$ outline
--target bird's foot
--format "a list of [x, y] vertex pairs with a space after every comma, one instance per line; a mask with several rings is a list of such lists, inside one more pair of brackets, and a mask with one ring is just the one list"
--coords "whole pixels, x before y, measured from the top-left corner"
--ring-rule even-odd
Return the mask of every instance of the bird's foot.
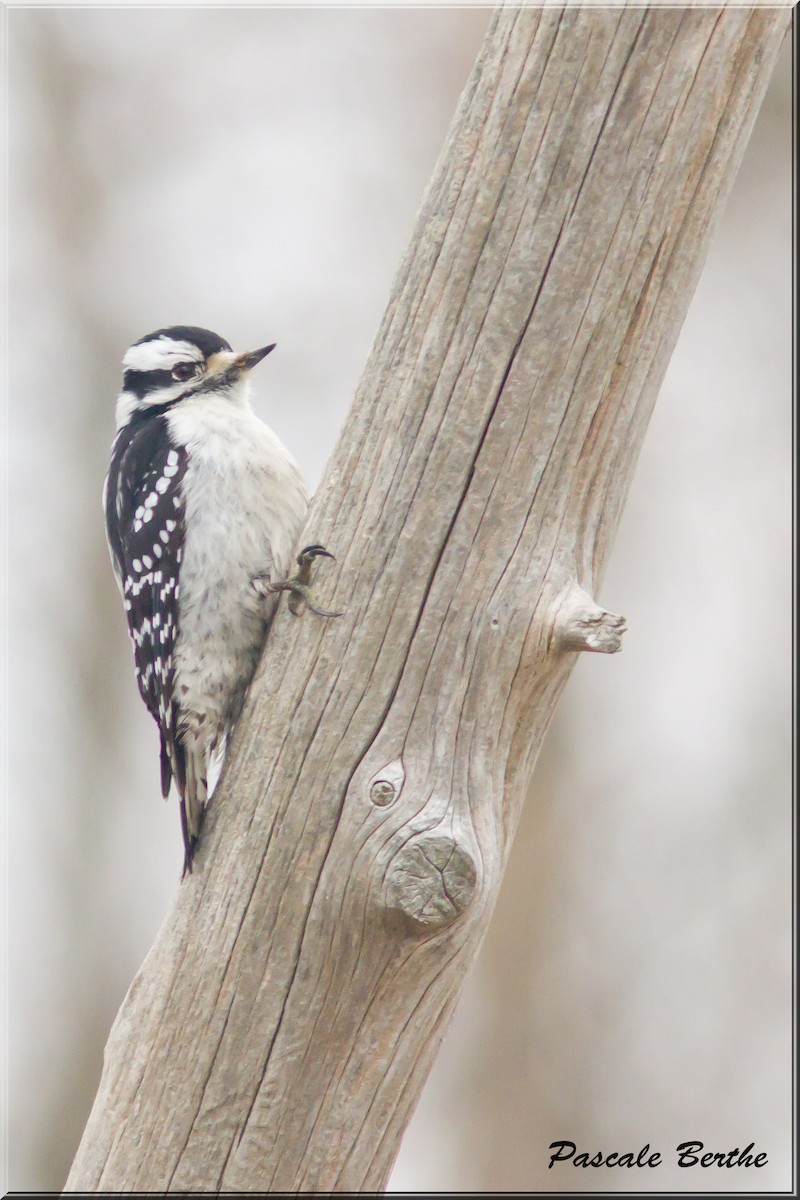
[[317, 615], [327, 618], [337, 617], [343, 615], [341, 611], [331, 611], [320, 608], [313, 601], [311, 597], [312, 567], [316, 557], [326, 557], [334, 559], [334, 555], [318, 544], [313, 544], [301, 551], [297, 558], [299, 569], [295, 576], [283, 580], [271, 581], [268, 575], [256, 576], [252, 581], [252, 585], [259, 594], [266, 595], [286, 591], [290, 592], [288, 604], [290, 612], [295, 616], [300, 616], [304, 606]]

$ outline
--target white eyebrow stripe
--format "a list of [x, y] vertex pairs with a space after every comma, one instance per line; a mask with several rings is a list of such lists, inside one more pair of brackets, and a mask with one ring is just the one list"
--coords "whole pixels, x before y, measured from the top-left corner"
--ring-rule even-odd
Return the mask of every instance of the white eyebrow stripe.
[[165, 337], [161, 337], [144, 343], [130, 347], [123, 358], [123, 366], [126, 370], [145, 371], [170, 368], [175, 362], [188, 360], [198, 362], [203, 361], [203, 355], [198, 347], [189, 342]]

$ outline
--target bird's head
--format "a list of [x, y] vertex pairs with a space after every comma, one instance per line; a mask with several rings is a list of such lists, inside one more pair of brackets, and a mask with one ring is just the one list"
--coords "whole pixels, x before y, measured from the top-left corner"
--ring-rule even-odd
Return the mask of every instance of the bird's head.
[[192, 326], [174, 326], [157, 330], [131, 345], [123, 359], [123, 388], [117, 403], [117, 424], [122, 425], [137, 412], [170, 407], [178, 403], [191, 402], [192, 398], [216, 392], [237, 398], [240, 384], [251, 369], [275, 348], [274, 344], [249, 352], [235, 354], [227, 341], [211, 331]]

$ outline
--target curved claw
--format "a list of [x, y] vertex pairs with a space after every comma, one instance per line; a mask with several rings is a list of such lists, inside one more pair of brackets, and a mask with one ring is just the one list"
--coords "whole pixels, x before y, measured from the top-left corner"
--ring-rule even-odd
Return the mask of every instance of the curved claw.
[[[303, 598], [308, 609], [318, 616], [325, 618], [336, 618], [344, 615], [344, 610], [326, 610], [318, 607], [307, 598], [305, 595]], [[300, 615], [298, 605], [292, 606], [290, 600], [290, 610], [295, 616]]]
[[316, 557], [322, 556], [327, 557], [335, 561], [335, 556], [320, 544], [313, 544], [304, 548], [297, 557], [298, 564], [302, 566]]
[[297, 579], [289, 579], [270, 583], [266, 583], [262, 585], [265, 592], [274, 593], [285, 591], [290, 591], [289, 608], [292, 615], [297, 616], [301, 614], [303, 604], [311, 611], [320, 616], [327, 618], [343, 616], [343, 611], [331, 611], [320, 608], [313, 603], [309, 586]]

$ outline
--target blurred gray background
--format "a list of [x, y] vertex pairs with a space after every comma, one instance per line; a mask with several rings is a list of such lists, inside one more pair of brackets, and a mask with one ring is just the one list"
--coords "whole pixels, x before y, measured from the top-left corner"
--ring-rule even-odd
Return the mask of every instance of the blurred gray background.
[[[109, 1024], [172, 899], [181, 862], [177, 805], [159, 800], [157, 733], [137, 694], [124, 618], [107, 556], [100, 507], [122, 353], [130, 342], [162, 324], [205, 324], [243, 350], [275, 340], [279, 348], [257, 376], [255, 406], [292, 450], [315, 487], [349, 404], [423, 191], [489, 18], [480, 10], [63, 10], [10, 12], [10, 972], [10, 1187], [31, 1190], [61, 1187], [94, 1094]], [[392, 1183], [397, 1189], [774, 1189], [790, 1187], [790, 233], [790, 61], [786, 45], [659, 400], [600, 599], [630, 621], [622, 656], [584, 656], [577, 665], [544, 748], [491, 930], [402, 1148]], [[700, 1139], [712, 1151], [753, 1143], [770, 1156], [767, 1169], [724, 1173], [661, 1167], [657, 1174], [547, 1169], [549, 1142], [566, 1137], [591, 1152], [655, 1147], [672, 1163], [677, 1142]]]

